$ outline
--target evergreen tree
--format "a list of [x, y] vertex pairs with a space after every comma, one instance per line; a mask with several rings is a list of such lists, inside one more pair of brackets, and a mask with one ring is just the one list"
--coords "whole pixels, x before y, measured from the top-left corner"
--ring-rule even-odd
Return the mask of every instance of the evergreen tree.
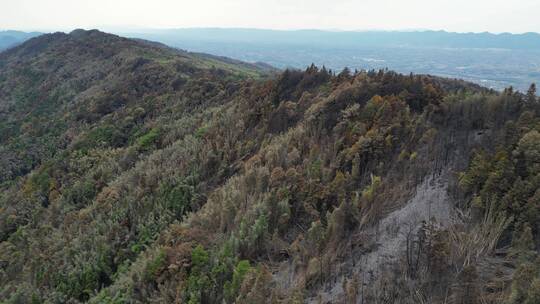
[[526, 99], [527, 104], [535, 104], [537, 100], [536, 92], [537, 94], [536, 84], [534, 83], [532, 83], [529, 88], [527, 92]]

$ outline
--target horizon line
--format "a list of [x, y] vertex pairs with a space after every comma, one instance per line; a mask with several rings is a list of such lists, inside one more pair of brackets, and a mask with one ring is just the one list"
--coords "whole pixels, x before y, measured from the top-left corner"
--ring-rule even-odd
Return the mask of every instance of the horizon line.
[[315, 28], [301, 28], [281, 29], [250, 27], [220, 27], [212, 26], [206, 27], [202, 26], [184, 27], [149, 27], [127, 26], [105, 26], [79, 27], [74, 27], [59, 29], [42, 29], [28, 28], [24, 29], [20, 28], [0, 28], [0, 32], [11, 31], [16, 31], [28, 33], [44, 33], [63, 32], [68, 33], [74, 30], [79, 29], [91, 30], [96, 29], [104, 32], [115, 33], [140, 33], [140, 31], [160, 31], [183, 30], [202, 30], [206, 29], [215, 30], [251, 30], [260, 31], [291, 32], [314, 31], [332, 33], [365, 33], [369, 32], [392, 33], [414, 33], [437, 32], [456, 34], [480, 34], [503, 35], [522, 35], [533, 34], [540, 35], [540, 32], [531, 31], [523, 32], [501, 32], [479, 31], [453, 31], [442, 29], [425, 29], [421, 28], [415, 29], [378, 29], [374, 28], [370, 29], [347, 29]]

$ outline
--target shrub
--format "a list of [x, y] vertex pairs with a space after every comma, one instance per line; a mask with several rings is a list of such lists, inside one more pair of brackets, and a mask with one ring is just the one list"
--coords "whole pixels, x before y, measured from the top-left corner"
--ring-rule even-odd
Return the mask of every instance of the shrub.
[[191, 256], [191, 268], [189, 277], [187, 281], [187, 292], [188, 304], [195, 304], [202, 303], [206, 293], [208, 293], [211, 285], [210, 278], [207, 271], [209, 259], [209, 255], [207, 251], [200, 245], [199, 245], [193, 249]]
[[137, 144], [141, 149], [146, 150], [150, 149], [153, 146], [158, 142], [160, 136], [160, 132], [159, 130], [154, 128], [149, 131], [149, 132], [142, 136], [137, 139]]
[[147, 263], [144, 274], [144, 277], [146, 281], [152, 281], [156, 279], [163, 267], [166, 261], [166, 255], [165, 251], [162, 249], [157, 252], [154, 258], [153, 258]]

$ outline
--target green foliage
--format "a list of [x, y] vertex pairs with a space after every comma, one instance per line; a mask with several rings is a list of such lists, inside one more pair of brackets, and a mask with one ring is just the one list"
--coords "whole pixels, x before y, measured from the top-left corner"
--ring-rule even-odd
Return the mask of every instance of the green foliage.
[[523, 162], [528, 171], [528, 174], [532, 175], [537, 174], [540, 170], [540, 133], [536, 130], [532, 130], [523, 135], [523, 136], [519, 141], [517, 149], [514, 151], [514, 155]]
[[154, 145], [157, 144], [160, 136], [160, 132], [159, 129], [152, 129], [147, 133], [137, 139], [137, 144], [141, 149], [146, 150], [150, 148]]
[[187, 295], [189, 304], [197, 304], [202, 303], [211, 285], [210, 277], [206, 271], [208, 267], [209, 255], [204, 248], [200, 245], [199, 245], [193, 249], [191, 256], [191, 268], [189, 277], [187, 280]]
[[372, 176], [371, 179], [371, 184], [365, 188], [362, 192], [362, 196], [365, 200], [370, 201], [372, 201], [377, 190], [381, 183], [381, 177], [377, 176]]
[[161, 185], [160, 189], [158, 192], [158, 199], [162, 199], [164, 205], [166, 209], [172, 212], [175, 218], [180, 218], [187, 212], [191, 210], [191, 206], [196, 194], [195, 193], [194, 187], [189, 185], [181, 183], [177, 185], [165, 184]]
[[310, 242], [315, 250], [319, 252], [322, 251], [323, 248], [325, 244], [326, 236], [326, 231], [321, 222], [317, 221], [318, 222], [312, 222], [307, 234], [309, 242]]
[[100, 244], [95, 253], [91, 252], [91, 260], [79, 263], [75, 263], [66, 271], [62, 273], [58, 272], [47, 275], [52, 275], [52, 281], [57, 291], [71, 298], [77, 299], [80, 301], [87, 301], [94, 292], [109, 283], [112, 272], [110, 249], [104, 244]]
[[49, 193], [51, 186], [51, 177], [47, 168], [43, 168], [32, 175], [31, 175], [26, 184], [24, 190], [27, 194], [31, 194], [40, 196], [48, 199]]
[[56, 289], [70, 297], [78, 299], [83, 301], [88, 299], [94, 290], [97, 290], [99, 287], [100, 269], [94, 266], [88, 265], [83, 265], [77, 272], [66, 275], [59, 275], [56, 280], [55, 284]]
[[494, 213], [511, 215], [515, 220], [505, 233], [512, 235], [511, 240], [512, 247], [509, 256], [516, 260], [520, 265], [514, 275], [509, 299], [509, 303], [538, 303], [537, 286], [530, 287], [532, 281], [536, 282], [540, 272], [531, 262], [538, 256], [536, 250], [538, 243], [540, 214], [538, 210], [538, 190], [540, 186], [540, 153], [538, 149], [540, 145], [540, 134], [535, 130], [531, 130], [538, 122], [538, 118], [531, 117], [518, 134], [511, 124], [507, 126], [507, 131], [512, 134], [505, 139], [510, 141], [509, 146], [499, 148], [493, 155], [483, 152], [477, 153], [471, 162], [468, 170], [460, 175], [459, 181], [462, 188], [472, 197], [471, 204], [486, 212], [490, 204], [496, 205]]
[[94, 129], [89, 132], [87, 136], [88, 143], [87, 144], [88, 147], [102, 146], [106, 146], [110, 145], [114, 146], [118, 146], [119, 142], [121, 142], [123, 137], [118, 128], [111, 125], [105, 125]]
[[478, 191], [479, 186], [483, 185], [485, 181], [490, 170], [490, 163], [488, 157], [483, 153], [475, 153], [474, 157], [469, 165], [469, 169], [464, 173], [461, 174], [459, 180], [461, 186], [464, 190], [469, 192]]
[[125, 304], [129, 303], [125, 296], [121, 294], [117, 294], [113, 296], [109, 296], [103, 293], [101, 293], [92, 299], [95, 303], [112, 304]]
[[[534, 142], [535, 134], [528, 131], [520, 140], [516, 149], [510, 154], [504, 151], [500, 151], [491, 156], [484, 153], [478, 153], [473, 159], [468, 170], [460, 175], [460, 186], [468, 193], [473, 195], [473, 205], [485, 209], [492, 201], [497, 207], [497, 212], [505, 212], [517, 219], [514, 228], [520, 231], [525, 226], [535, 227], [536, 223], [540, 220], [539, 213], [534, 211], [531, 207], [534, 201], [536, 190], [540, 187], [539, 170], [520, 170], [521, 166], [534, 167], [536, 162], [534, 158], [536, 145], [528, 142]], [[539, 231], [534, 227], [532, 235], [537, 235]]]
[[322, 167], [321, 160], [319, 159], [317, 159], [312, 162], [310, 167], [309, 170], [309, 176], [313, 179], [320, 179], [322, 176], [321, 165]]
[[268, 230], [268, 222], [267, 217], [265, 214], [261, 214], [257, 219], [254, 224], [252, 230], [251, 237], [251, 241], [255, 243], [259, 242], [259, 243], [263, 241], [266, 234]]
[[198, 128], [195, 133], [195, 136], [199, 138], [203, 138], [206, 133], [208, 132], [208, 128], [207, 126], [203, 126], [203, 127]]
[[166, 254], [164, 250], [159, 250], [155, 256], [150, 260], [146, 266], [146, 268], [144, 274], [144, 279], [148, 281], [152, 281], [156, 279], [162, 269], [165, 265], [166, 259]]
[[192, 266], [194, 270], [199, 271], [203, 268], [205, 267], [209, 260], [209, 255], [201, 245], [199, 245], [193, 249], [191, 256], [191, 260]]
[[97, 192], [95, 187], [96, 182], [92, 180], [79, 180], [70, 188], [63, 194], [64, 200], [69, 204], [75, 206], [79, 208], [84, 206], [91, 202], [91, 200], [95, 198], [96, 192]]
[[245, 276], [251, 269], [249, 261], [245, 260], [240, 260], [234, 269], [233, 274], [232, 280], [225, 283], [223, 289], [224, 296], [227, 303], [234, 303], [237, 295]]

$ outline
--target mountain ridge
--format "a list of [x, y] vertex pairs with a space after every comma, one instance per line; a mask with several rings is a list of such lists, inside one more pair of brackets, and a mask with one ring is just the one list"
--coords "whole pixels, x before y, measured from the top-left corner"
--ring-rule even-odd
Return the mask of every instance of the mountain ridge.
[[6, 31], [0, 31], [0, 51], [13, 47], [31, 38], [41, 35], [41, 33], [37, 32], [25, 32], [9, 30], [4, 30]]
[[[351, 45], [401, 46], [408, 45], [416, 47], [428, 46], [463, 48], [493, 48], [540, 49], [540, 34], [532, 32], [519, 34], [505, 33], [496, 34], [487, 32], [477, 33], [471, 32], [463, 33], [431, 30], [419, 31], [332, 31], [312, 29], [286, 30], [254, 29], [250, 28], [185, 28], [181, 29], [166, 29], [141, 31], [140, 35], [146, 33], [166, 36], [175, 35], [181, 39], [198, 39], [217, 41], [247, 42], [254, 43], [263, 42], [267, 40], [277, 43], [305, 44], [317, 41], [338, 46]], [[134, 30], [131, 35], [136, 34]], [[125, 35], [130, 35], [128, 31]]]

